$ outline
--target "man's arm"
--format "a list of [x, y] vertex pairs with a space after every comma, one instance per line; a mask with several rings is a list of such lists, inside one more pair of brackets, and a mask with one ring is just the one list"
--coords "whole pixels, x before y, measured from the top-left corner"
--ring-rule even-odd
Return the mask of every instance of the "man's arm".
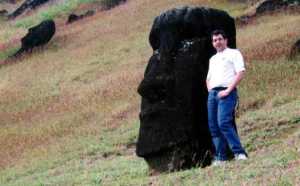
[[227, 89], [224, 90], [219, 92], [218, 96], [221, 98], [226, 96], [229, 95], [229, 94], [240, 82], [243, 78], [245, 73], [245, 70], [238, 72], [235, 77], [233, 82], [229, 85]]
[[[208, 72], [206, 78], [206, 82], [207, 90], [210, 91], [211, 89], [209, 82], [209, 81], [211, 78], [211, 70], [209, 67]], [[210, 61], [209, 59], [209, 63], [210, 65]]]
[[206, 82], [207, 90], [210, 91], [211, 89], [210, 84], [209, 86], [209, 81], [207, 79]]

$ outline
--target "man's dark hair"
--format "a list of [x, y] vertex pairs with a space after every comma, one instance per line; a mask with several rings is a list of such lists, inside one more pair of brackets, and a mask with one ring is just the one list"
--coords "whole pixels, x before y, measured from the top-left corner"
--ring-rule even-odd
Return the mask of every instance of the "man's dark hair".
[[211, 34], [211, 38], [212, 37], [216, 35], [222, 35], [224, 39], [227, 39], [227, 37], [224, 31], [220, 29], [216, 29], [218, 30], [214, 30]]

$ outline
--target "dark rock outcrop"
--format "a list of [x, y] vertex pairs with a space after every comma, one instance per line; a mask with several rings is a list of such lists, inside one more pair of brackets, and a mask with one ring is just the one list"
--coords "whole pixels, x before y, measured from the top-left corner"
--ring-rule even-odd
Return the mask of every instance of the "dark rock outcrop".
[[0, 0], [0, 3], [4, 2], [14, 4], [16, 3], [16, 0]]
[[27, 10], [32, 9], [34, 9], [39, 6], [49, 1], [50, 0], [26, 0], [26, 1], [22, 3], [20, 7], [15, 10], [15, 11], [8, 15], [9, 20], [10, 19], [13, 19], [20, 15]]
[[89, 10], [85, 13], [80, 15], [72, 14], [70, 14], [67, 21], [67, 24], [69, 24], [84, 18], [90, 16], [94, 15], [95, 12], [93, 10]]
[[30, 51], [35, 47], [44, 45], [49, 42], [55, 33], [56, 29], [55, 26], [55, 22], [52, 20], [47, 20], [40, 23], [40, 24], [31, 28], [29, 28], [28, 33], [21, 39], [22, 45], [20, 49], [14, 56], [16, 56], [20, 54], [25, 51]]
[[256, 14], [261, 14], [267, 12], [273, 11], [285, 8], [288, 8], [290, 6], [299, 6], [300, 4], [300, 0], [265, 0], [258, 4], [258, 5], [256, 9]]
[[264, 0], [255, 3], [253, 11], [250, 12], [244, 15], [240, 16], [236, 18], [236, 23], [239, 25], [246, 25], [252, 22], [257, 16], [262, 15], [266, 13], [271, 13], [280, 10], [280, 11], [284, 10], [285, 11], [296, 12], [300, 12], [300, 0]]
[[236, 33], [234, 19], [225, 12], [220, 10], [207, 8], [193, 7], [184, 7], [167, 11], [155, 18], [150, 34], [149, 40], [154, 52], [149, 61], [143, 79], [138, 88], [138, 92], [142, 97], [140, 117], [140, 127], [136, 152], [138, 156], [145, 158], [151, 169], [158, 171], [170, 171], [182, 169], [197, 165], [201, 166], [205, 166], [209, 164], [211, 159], [210, 155], [213, 150], [207, 122], [207, 109], [206, 105], [207, 97], [207, 91], [205, 83], [208, 66], [208, 60], [215, 52], [211, 42], [211, 32], [216, 29], [223, 29], [227, 34], [230, 47], [235, 48], [236, 44]]
[[241, 25], [247, 25], [248, 24], [254, 19], [255, 15], [254, 14], [252, 15], [243, 15], [239, 17], [238, 16], [235, 20], [236, 24]]
[[0, 10], [0, 16], [6, 16], [8, 14], [7, 10], [3, 9], [4, 10]]
[[300, 55], [300, 39], [296, 41], [291, 48], [289, 55], [289, 59], [291, 60], [296, 59], [296, 57]]
[[126, 0], [103, 0], [100, 2], [103, 10], [108, 10], [114, 8], [114, 7], [126, 2]]
[[283, 0], [266, 0], [261, 3], [260, 3], [256, 9], [256, 14], [260, 14], [268, 11], [273, 11], [287, 6], [290, 4], [287, 1]]

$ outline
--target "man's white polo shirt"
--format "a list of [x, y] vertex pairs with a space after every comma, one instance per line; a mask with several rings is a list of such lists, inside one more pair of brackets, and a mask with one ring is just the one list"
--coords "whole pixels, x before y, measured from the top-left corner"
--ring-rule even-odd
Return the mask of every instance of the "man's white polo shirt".
[[211, 88], [218, 87], [228, 87], [234, 80], [235, 76], [238, 72], [243, 71], [245, 70], [245, 66], [243, 57], [239, 50], [235, 49], [227, 48], [222, 51], [223, 52], [218, 52], [213, 56], [210, 58], [209, 63], [209, 68], [207, 76], [207, 80]]

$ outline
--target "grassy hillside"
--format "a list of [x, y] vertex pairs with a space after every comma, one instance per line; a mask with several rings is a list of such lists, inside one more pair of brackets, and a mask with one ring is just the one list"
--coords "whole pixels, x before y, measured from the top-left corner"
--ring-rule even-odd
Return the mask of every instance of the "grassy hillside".
[[166, 0], [162, 1], [148, 0], [129, 0], [128, 2], [109, 11], [99, 11], [93, 16], [73, 24], [65, 26], [66, 12], [76, 11], [80, 12], [98, 5], [100, 1], [82, 4], [84, 1], [74, 1], [67, 11], [61, 11], [59, 4], [55, 5], [59, 10], [54, 15], [57, 26], [57, 33], [49, 44], [15, 61], [4, 64], [3, 60], [20, 46], [19, 39], [26, 33], [26, 29], [43, 19], [43, 13], [52, 10], [52, 6], [42, 8], [10, 22], [1, 20], [0, 39], [0, 137], [0, 185], [215, 185], [297, 185], [300, 181], [300, 78], [300, 61], [287, 61], [285, 57], [292, 43], [300, 37], [300, 18], [299, 14], [281, 12], [276, 14], [260, 16], [249, 25], [237, 28], [237, 38], [238, 46], [246, 57], [247, 67], [247, 74], [240, 87], [240, 95], [241, 99], [238, 125], [242, 140], [250, 156], [250, 160], [242, 163], [231, 162], [221, 168], [210, 167], [203, 169], [197, 168], [179, 172], [154, 176], [149, 176], [146, 163], [135, 155], [135, 145], [139, 124], [138, 118], [140, 98], [135, 90], [142, 78], [147, 61], [152, 52], [148, 42], [148, 34], [155, 16], [170, 8], [185, 5], [209, 6], [228, 10], [232, 16], [241, 15], [248, 5], [240, 3], [231, 3], [226, 1], [192, 0]]

